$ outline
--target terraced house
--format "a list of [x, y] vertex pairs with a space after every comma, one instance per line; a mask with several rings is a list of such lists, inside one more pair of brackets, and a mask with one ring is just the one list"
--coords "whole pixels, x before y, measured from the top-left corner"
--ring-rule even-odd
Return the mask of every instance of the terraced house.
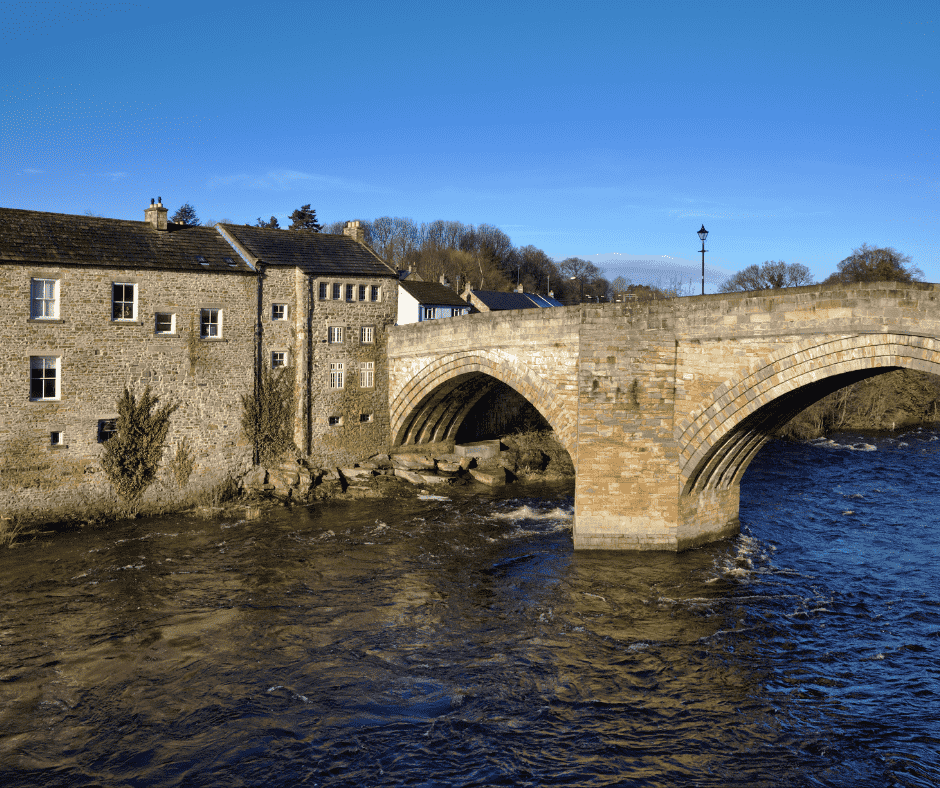
[[[220, 225], [214, 228], [174, 225], [160, 202], [151, 201], [141, 222], [0, 208], [0, 304], [5, 318], [0, 326], [0, 516], [64, 512], [92, 505], [109, 493], [99, 462], [103, 444], [114, 433], [117, 401], [126, 385], [140, 393], [148, 384], [161, 401], [177, 403], [163, 460], [166, 466], [183, 446], [196, 461], [185, 491], [211, 487], [250, 468], [253, 450], [241, 433], [242, 400], [264, 365], [289, 368], [298, 402], [293, 432], [298, 449], [322, 464], [342, 462], [385, 445], [388, 434], [387, 379], [384, 362], [385, 334], [396, 315], [396, 272], [364, 245], [355, 222], [348, 224], [346, 236]], [[147, 495], [181, 495], [166, 472]]]

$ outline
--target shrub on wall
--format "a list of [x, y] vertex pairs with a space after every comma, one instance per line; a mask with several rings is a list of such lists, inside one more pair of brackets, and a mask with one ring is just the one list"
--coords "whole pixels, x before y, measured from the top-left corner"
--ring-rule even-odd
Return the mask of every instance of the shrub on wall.
[[120, 497], [131, 506], [135, 506], [146, 489], [155, 478], [163, 452], [165, 442], [169, 429], [170, 416], [178, 408], [177, 404], [168, 404], [157, 408], [158, 401], [148, 386], [137, 399], [127, 386], [118, 401], [118, 418], [116, 424], [116, 434], [105, 443], [101, 464], [108, 478]]
[[263, 370], [258, 381], [255, 391], [241, 397], [243, 408], [241, 423], [243, 432], [254, 448], [256, 461], [262, 465], [271, 465], [288, 452], [296, 449], [293, 439], [293, 426], [295, 403], [292, 377], [286, 369]]

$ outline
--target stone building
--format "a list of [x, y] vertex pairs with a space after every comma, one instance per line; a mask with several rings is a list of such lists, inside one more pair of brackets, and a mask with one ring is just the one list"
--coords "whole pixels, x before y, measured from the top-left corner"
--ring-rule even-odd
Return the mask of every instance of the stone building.
[[399, 281], [397, 320], [398, 326], [433, 319], [446, 318], [468, 314], [472, 308], [460, 298], [457, 293], [445, 284], [446, 280], [442, 275], [440, 283], [426, 282], [413, 275]]
[[[189, 227], [168, 222], [166, 208], [152, 201], [141, 222], [0, 208], [0, 302], [5, 318], [0, 327], [0, 516], [54, 516], [100, 505], [111, 489], [99, 467], [103, 444], [114, 431], [117, 401], [126, 386], [139, 394], [148, 384], [162, 402], [176, 402], [161, 474], [147, 496], [170, 499], [213, 486], [250, 468], [253, 450], [241, 433], [242, 396], [251, 391], [261, 365], [292, 367], [299, 404], [294, 431], [298, 448], [320, 462], [344, 461], [387, 444], [388, 416], [385, 330], [396, 314], [396, 273], [357, 239], [354, 222], [346, 228], [352, 237], [231, 226]], [[170, 470], [181, 446], [192, 454], [195, 464], [189, 480], [180, 488]]]
[[397, 311], [397, 272], [362, 242], [363, 232], [358, 222], [348, 222], [342, 236], [224, 224], [216, 227], [243, 259], [259, 272], [261, 287], [261, 341], [264, 364], [293, 366], [298, 397], [295, 445], [321, 465], [339, 465], [378, 451], [387, 445], [389, 433], [388, 385], [386, 360], [387, 328], [395, 323]]

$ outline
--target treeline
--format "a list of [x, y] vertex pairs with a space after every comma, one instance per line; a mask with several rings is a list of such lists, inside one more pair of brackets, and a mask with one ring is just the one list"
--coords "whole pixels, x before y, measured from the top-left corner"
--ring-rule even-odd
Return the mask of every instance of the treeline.
[[[384, 216], [371, 220], [359, 220], [365, 232], [365, 242], [391, 265], [403, 270], [410, 269], [427, 281], [437, 281], [444, 275], [456, 289], [462, 290], [469, 283], [474, 290], [510, 291], [520, 284], [526, 292], [551, 293], [566, 304], [579, 302], [583, 282], [585, 300], [607, 297], [612, 285], [591, 262], [575, 257], [556, 262], [542, 250], [532, 245], [517, 247], [503, 230], [489, 224], [474, 225], [452, 220], [440, 220], [418, 223], [409, 218]], [[323, 231], [329, 233], [342, 233], [345, 222], [340, 221], [325, 225]]]

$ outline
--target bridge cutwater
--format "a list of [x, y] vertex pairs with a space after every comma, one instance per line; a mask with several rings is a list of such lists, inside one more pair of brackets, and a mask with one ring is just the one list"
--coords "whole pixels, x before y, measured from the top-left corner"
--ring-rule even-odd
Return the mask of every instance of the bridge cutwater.
[[453, 438], [472, 406], [498, 382], [509, 386], [526, 398], [550, 424], [576, 466], [574, 546], [578, 549], [681, 550], [737, 533], [740, 481], [748, 465], [776, 429], [813, 402], [850, 383], [903, 367], [940, 375], [940, 284], [883, 283], [820, 285], [780, 290], [687, 297], [636, 305], [608, 304], [486, 313], [395, 327], [388, 342], [392, 439], [396, 445], [420, 444]]

